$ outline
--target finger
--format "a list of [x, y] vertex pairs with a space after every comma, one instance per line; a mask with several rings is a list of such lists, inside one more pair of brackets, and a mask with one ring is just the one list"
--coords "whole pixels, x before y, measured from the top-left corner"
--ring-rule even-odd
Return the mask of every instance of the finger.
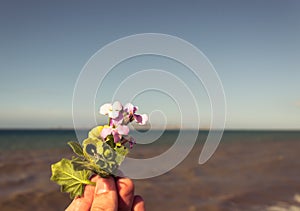
[[118, 203], [119, 205], [118, 210], [121, 211], [126, 211], [131, 210], [132, 205], [134, 196], [134, 185], [132, 181], [128, 178], [122, 178], [120, 177], [116, 179], [116, 183], [118, 194]]
[[[80, 211], [78, 210], [86, 211], [90, 210], [93, 201], [95, 189], [95, 186], [91, 185], [86, 185], [85, 187], [83, 196], [79, 197], [76, 197], [72, 202], [67, 208], [66, 211]], [[96, 182], [96, 181], [99, 176], [96, 176], [92, 178], [91, 181]]]
[[144, 201], [142, 197], [138, 195], [134, 196], [133, 204], [132, 209], [132, 211], [145, 211], [145, 205]]
[[118, 207], [118, 198], [116, 188], [115, 181], [113, 177], [103, 178], [99, 177], [101, 178], [97, 178], [96, 182], [96, 186], [94, 196], [94, 201], [93, 201], [91, 210], [100, 210], [113, 211], [117, 211]]

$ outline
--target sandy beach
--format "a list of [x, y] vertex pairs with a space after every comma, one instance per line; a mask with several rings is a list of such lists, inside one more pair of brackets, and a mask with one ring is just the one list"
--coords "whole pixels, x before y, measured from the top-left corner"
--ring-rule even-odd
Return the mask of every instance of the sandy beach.
[[[135, 180], [136, 192], [144, 197], [147, 210], [213, 210], [300, 210], [300, 162], [299, 157], [300, 141], [236, 141], [221, 144], [211, 159], [202, 166], [197, 163], [202, 144], [196, 145], [193, 150], [185, 160], [173, 170], [161, 176], [143, 180]], [[1, 151], [0, 158], [0, 209], [4, 211], [21, 210], [63, 210], [71, 202], [68, 195], [59, 191], [59, 186], [50, 181], [50, 164], [59, 160], [63, 157], [70, 157], [73, 153], [67, 148], [60, 149], [36, 150], [23, 150]], [[156, 150], [150, 147], [137, 148], [140, 155], [151, 157], [152, 155], [164, 150], [163, 148]]]

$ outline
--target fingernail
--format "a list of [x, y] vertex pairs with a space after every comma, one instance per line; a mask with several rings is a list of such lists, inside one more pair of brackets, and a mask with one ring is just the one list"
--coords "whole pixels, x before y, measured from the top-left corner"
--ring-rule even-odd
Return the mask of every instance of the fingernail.
[[109, 192], [109, 185], [107, 179], [101, 178], [102, 179], [98, 179], [96, 184], [96, 188], [95, 190], [96, 194], [102, 194], [108, 192]]

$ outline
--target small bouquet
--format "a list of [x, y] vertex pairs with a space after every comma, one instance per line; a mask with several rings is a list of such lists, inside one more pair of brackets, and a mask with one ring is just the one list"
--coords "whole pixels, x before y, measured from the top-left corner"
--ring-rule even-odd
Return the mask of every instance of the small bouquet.
[[60, 185], [61, 185], [61, 191], [70, 193], [70, 197], [82, 196], [85, 185], [95, 185], [95, 183], [89, 180], [93, 174], [97, 174], [102, 177], [106, 177], [116, 174], [119, 166], [135, 143], [134, 138], [128, 135], [129, 133], [129, 129], [128, 124], [134, 121], [144, 126], [148, 119], [147, 114], [140, 115], [135, 113], [139, 108], [129, 103], [123, 107], [121, 103], [117, 101], [112, 104], [105, 104], [100, 107], [100, 114], [107, 115], [109, 118], [108, 125], [98, 126], [92, 129], [88, 134], [88, 138], [83, 141], [82, 146], [80, 143], [71, 141], [68, 144], [77, 156], [73, 156], [71, 160], [63, 158], [61, 161], [51, 165], [52, 175], [50, 179]]

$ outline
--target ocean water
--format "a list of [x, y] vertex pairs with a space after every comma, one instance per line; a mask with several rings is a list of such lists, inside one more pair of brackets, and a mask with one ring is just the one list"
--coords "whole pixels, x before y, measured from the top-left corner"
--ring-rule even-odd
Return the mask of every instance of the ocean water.
[[[198, 161], [201, 148], [207, 137], [209, 131], [187, 131], [169, 130], [167, 131], [145, 131], [132, 133], [139, 144], [135, 146], [130, 157], [139, 158], [150, 158], [163, 152], [177, 140], [179, 134], [184, 134], [182, 143], [190, 143], [196, 140], [196, 145], [186, 158], [177, 166], [168, 172], [157, 177], [134, 181], [137, 194], [142, 195], [146, 202], [146, 210], [205, 210], [209, 211], [222, 210], [252, 210], [300, 210], [300, 161], [299, 157], [300, 141], [300, 131], [225, 131], [217, 150], [207, 163], [199, 166]], [[74, 130], [0, 130], [0, 210], [10, 211], [17, 210], [64, 210], [70, 202], [68, 194], [60, 193], [58, 185], [50, 181], [51, 172], [50, 165], [58, 161], [63, 157], [70, 157], [75, 154], [67, 147], [67, 142], [78, 140]], [[80, 133], [87, 135], [87, 130]]]
[[[22, 130], [15, 130], [11, 129], [5, 130], [1, 129], [0, 132], [0, 150], [32, 149], [41, 149], [62, 148], [66, 146], [68, 141], [76, 141], [77, 137], [75, 131], [70, 129], [68, 130], [42, 130], [38, 129]], [[136, 140], [138, 144], [147, 144], [150, 146], [172, 145], [177, 140], [179, 133], [183, 132], [185, 135], [183, 136], [186, 141], [193, 141], [197, 144], [205, 142], [209, 131], [189, 131], [169, 130], [163, 131], [153, 130], [155, 131], [141, 132], [134, 131], [130, 133]], [[229, 130], [224, 132], [220, 143], [226, 143], [238, 141], [250, 141], [254, 142], [275, 141], [300, 141], [300, 131], [268, 131], [246, 130]], [[78, 131], [87, 136], [88, 131]]]
[[66, 146], [67, 141], [76, 140], [76, 136], [74, 130], [34, 130], [29, 130], [0, 130], [0, 150], [5, 150], [28, 149], [33, 149], [56, 148], [60, 148]]

